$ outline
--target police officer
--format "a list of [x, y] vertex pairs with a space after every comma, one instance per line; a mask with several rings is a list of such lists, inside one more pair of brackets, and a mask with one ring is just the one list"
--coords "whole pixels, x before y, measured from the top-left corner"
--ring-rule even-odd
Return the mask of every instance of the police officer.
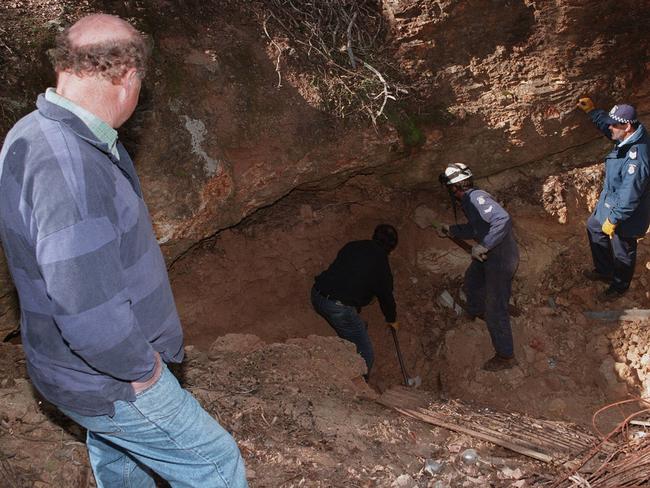
[[512, 280], [518, 265], [519, 257], [518, 248], [514, 238], [511, 216], [497, 203], [489, 193], [474, 187], [472, 171], [464, 164], [456, 163], [448, 166], [440, 176], [440, 180], [447, 188], [454, 203], [459, 202], [469, 223], [453, 225], [442, 224], [438, 230], [441, 237], [451, 237], [463, 239], [473, 239], [478, 243], [472, 247], [472, 261], [465, 274], [463, 289], [467, 297], [467, 314], [485, 319], [496, 354], [483, 365], [483, 369], [489, 371], [497, 371], [511, 368], [517, 364], [514, 354], [512, 334], [508, 307], [511, 294]]
[[610, 286], [598, 296], [601, 301], [613, 301], [626, 292], [630, 285], [634, 272], [637, 250], [637, 239], [645, 235], [650, 223], [650, 190], [648, 186], [650, 171], [648, 152], [648, 136], [645, 128], [637, 119], [635, 107], [625, 104], [615, 105], [608, 113], [601, 109], [596, 109], [590, 98], [581, 98], [578, 103], [578, 107], [588, 114], [594, 124], [609, 138], [617, 142], [605, 159], [605, 182], [595, 210], [587, 222], [587, 232], [595, 268], [582, 273], [591, 281], [605, 281]]

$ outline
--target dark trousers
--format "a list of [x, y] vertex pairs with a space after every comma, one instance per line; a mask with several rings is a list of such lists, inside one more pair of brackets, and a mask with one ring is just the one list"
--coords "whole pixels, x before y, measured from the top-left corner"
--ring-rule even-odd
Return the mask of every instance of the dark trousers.
[[611, 239], [602, 231], [601, 225], [592, 214], [587, 222], [587, 232], [595, 270], [600, 274], [612, 277], [611, 287], [619, 291], [626, 291], [629, 287], [634, 273], [637, 251], [637, 239], [633, 237], [623, 237], [615, 233]]
[[372, 344], [369, 337], [365, 323], [358, 314], [356, 307], [348, 306], [320, 295], [314, 286], [311, 291], [311, 300], [314, 310], [326, 320], [335, 331], [339, 337], [355, 344], [357, 351], [366, 362], [367, 370], [366, 379], [372, 367], [374, 360], [374, 354]]
[[497, 354], [503, 357], [510, 357], [514, 355], [513, 341], [509, 313], [509, 304], [512, 288], [512, 280], [518, 265], [518, 250], [513, 238], [508, 237], [501, 244], [490, 251], [485, 262], [473, 260], [466, 271], [463, 288], [467, 298], [467, 310], [471, 315], [484, 315], [493, 346]]

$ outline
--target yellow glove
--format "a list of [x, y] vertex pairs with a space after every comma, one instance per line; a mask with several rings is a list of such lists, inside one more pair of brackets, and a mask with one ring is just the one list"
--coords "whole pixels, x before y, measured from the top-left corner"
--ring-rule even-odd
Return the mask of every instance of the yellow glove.
[[612, 224], [608, 218], [605, 221], [602, 226], [602, 231], [611, 238], [612, 238], [614, 233], [617, 226], [617, 224]]
[[586, 113], [587, 113], [595, 109], [595, 106], [591, 98], [587, 97], [582, 97], [584, 98], [580, 98], [577, 104], [577, 107], [584, 111]]
[[400, 325], [398, 321], [394, 321], [396, 322], [391, 322], [387, 324], [390, 327], [396, 331], [398, 331], [400, 327]]

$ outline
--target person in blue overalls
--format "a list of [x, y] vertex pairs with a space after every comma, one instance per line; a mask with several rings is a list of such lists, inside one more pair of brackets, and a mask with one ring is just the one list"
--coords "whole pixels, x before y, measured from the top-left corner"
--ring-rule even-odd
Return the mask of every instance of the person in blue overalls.
[[605, 158], [605, 174], [604, 185], [595, 210], [587, 221], [587, 232], [595, 269], [583, 271], [585, 277], [593, 281], [604, 281], [610, 286], [598, 297], [600, 301], [612, 301], [624, 294], [629, 288], [634, 273], [637, 250], [637, 240], [646, 234], [650, 221], [650, 189], [648, 183], [650, 176], [650, 168], [648, 154], [648, 136], [645, 128], [637, 119], [635, 108], [627, 104], [615, 105], [608, 113], [601, 109], [596, 109], [591, 99], [586, 97], [579, 100], [578, 107], [588, 114], [595, 125], [609, 138], [617, 142], [613, 149]]
[[509, 302], [511, 294], [512, 282], [519, 260], [518, 248], [514, 237], [512, 220], [510, 216], [494, 199], [489, 193], [474, 187], [472, 171], [463, 163], [455, 163], [448, 166], [440, 176], [440, 182], [446, 185], [454, 203], [459, 202], [469, 223], [453, 225], [442, 224], [439, 228], [439, 235], [463, 239], [473, 239], [478, 243], [472, 247], [471, 255], [473, 259], [465, 274], [463, 289], [467, 298], [467, 313], [471, 316], [483, 318], [486, 322], [496, 354], [483, 365], [483, 369], [489, 371], [497, 371], [511, 368], [517, 364], [514, 354], [513, 340], [509, 314]]

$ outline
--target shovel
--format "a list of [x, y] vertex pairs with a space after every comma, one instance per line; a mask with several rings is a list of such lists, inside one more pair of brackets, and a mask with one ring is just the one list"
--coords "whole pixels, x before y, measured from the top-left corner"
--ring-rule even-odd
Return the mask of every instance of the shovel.
[[400, 366], [404, 381], [405, 386], [414, 387], [416, 388], [420, 386], [421, 382], [421, 378], [419, 376], [413, 377], [409, 377], [406, 371], [403, 360], [397, 336], [397, 332], [394, 328], [390, 327], [391, 332], [393, 337], [397, 353]]

